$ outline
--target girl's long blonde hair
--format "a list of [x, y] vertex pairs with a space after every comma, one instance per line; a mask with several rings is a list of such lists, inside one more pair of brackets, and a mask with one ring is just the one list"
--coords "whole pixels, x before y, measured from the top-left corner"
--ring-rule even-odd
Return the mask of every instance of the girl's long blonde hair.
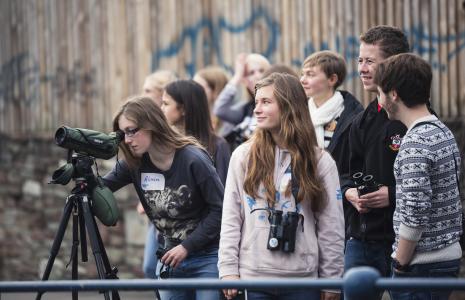
[[[130, 98], [120, 107], [113, 120], [113, 130], [115, 131], [119, 130], [119, 119], [122, 116], [135, 123], [136, 126], [140, 128], [151, 132], [152, 139], [152, 143], [156, 143], [170, 149], [178, 149], [188, 145], [195, 145], [201, 148], [203, 147], [193, 138], [184, 136], [169, 125], [161, 108], [157, 106], [153, 100], [145, 96], [135, 96]], [[126, 161], [131, 169], [139, 166], [141, 158], [133, 155], [126, 143], [122, 142], [119, 146], [123, 153]]]
[[[322, 182], [317, 173], [318, 156], [320, 151], [317, 145], [315, 131], [310, 117], [306, 94], [297, 77], [287, 74], [274, 73], [256, 83], [256, 91], [265, 86], [273, 86], [273, 93], [280, 111], [280, 122], [279, 134], [283, 142], [282, 146], [291, 153], [292, 180], [297, 180], [298, 192], [296, 202], [311, 201], [311, 207], [313, 211], [319, 211], [324, 207], [325, 201], [324, 188]], [[257, 128], [251, 140], [251, 147], [247, 172], [244, 183], [244, 191], [252, 197], [257, 197], [260, 184], [263, 183], [265, 190], [265, 196], [270, 207], [274, 207], [276, 190], [274, 183], [275, 151], [275, 143], [269, 130]], [[291, 186], [287, 186], [290, 194]]]

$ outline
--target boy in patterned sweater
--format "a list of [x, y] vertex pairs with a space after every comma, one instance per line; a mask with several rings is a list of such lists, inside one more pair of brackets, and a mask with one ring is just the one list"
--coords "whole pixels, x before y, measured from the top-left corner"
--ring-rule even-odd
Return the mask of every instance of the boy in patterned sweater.
[[[381, 63], [376, 70], [375, 79], [380, 95], [380, 103], [387, 112], [389, 118], [401, 121], [408, 129], [404, 137], [394, 164], [394, 173], [396, 180], [396, 206], [393, 222], [395, 234], [392, 269], [393, 277], [457, 277], [459, 273], [460, 259], [463, 253], [459, 243], [461, 231], [461, 220], [462, 209], [460, 200], [458, 175], [460, 160], [458, 146], [451, 132], [436, 116], [432, 115], [428, 107], [432, 77], [431, 66], [425, 61], [414, 54], [400, 54], [391, 57]], [[448, 299], [450, 292], [444, 291], [427, 292], [421, 291], [391, 291], [391, 299]]]

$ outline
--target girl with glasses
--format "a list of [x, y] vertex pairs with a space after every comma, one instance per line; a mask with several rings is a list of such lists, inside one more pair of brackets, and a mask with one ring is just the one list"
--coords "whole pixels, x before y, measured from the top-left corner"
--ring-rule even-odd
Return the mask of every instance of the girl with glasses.
[[[119, 145], [125, 158], [118, 162], [111, 172], [104, 177], [105, 183], [113, 192], [132, 183], [148, 217], [155, 225], [161, 237], [159, 249], [165, 250], [160, 263], [170, 267], [169, 278], [183, 278], [218, 277], [217, 258], [223, 194], [224, 189], [209, 154], [194, 138], [186, 137], [170, 126], [161, 110], [151, 98], [136, 95], [121, 106], [113, 121], [113, 129], [125, 131], [125, 141]], [[181, 290], [177, 291], [165, 290], [160, 292], [162, 299], [218, 299], [218, 291], [199, 290], [194, 292]]]

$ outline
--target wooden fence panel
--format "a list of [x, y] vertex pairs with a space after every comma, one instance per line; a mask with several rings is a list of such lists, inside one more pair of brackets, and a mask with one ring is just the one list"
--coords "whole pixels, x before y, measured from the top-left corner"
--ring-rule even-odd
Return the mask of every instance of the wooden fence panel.
[[343, 86], [366, 104], [374, 97], [364, 91], [358, 79], [357, 61], [360, 33], [377, 24], [395, 25], [404, 30], [408, 37], [413, 51], [429, 61], [433, 68], [432, 105], [443, 118], [463, 118], [465, 114], [465, 10], [463, 0], [330, 0], [326, 1], [308, 0], [178, 0], [174, 1], [150, 0], [97, 1], [93, 0], [28, 0], [18, 1], [0, 0], [0, 32], [2, 36], [0, 47], [0, 132], [16, 136], [51, 135], [59, 125], [93, 128], [97, 130], [110, 130], [113, 113], [128, 96], [140, 92], [145, 76], [157, 69], [171, 69], [182, 78], [188, 78], [205, 65], [217, 64], [232, 72], [236, 55], [241, 52], [259, 52], [268, 57], [272, 63], [287, 63], [298, 72], [305, 57], [316, 51], [327, 49], [339, 52], [347, 60], [348, 76]]
[[465, 58], [465, 3], [462, 1], [457, 1], [456, 7], [458, 28], [456, 42], [455, 51], [453, 54], [456, 60], [457, 68], [458, 71], [457, 78], [455, 78], [455, 82], [457, 86], [458, 93], [457, 108], [457, 115], [463, 118], [465, 109]]

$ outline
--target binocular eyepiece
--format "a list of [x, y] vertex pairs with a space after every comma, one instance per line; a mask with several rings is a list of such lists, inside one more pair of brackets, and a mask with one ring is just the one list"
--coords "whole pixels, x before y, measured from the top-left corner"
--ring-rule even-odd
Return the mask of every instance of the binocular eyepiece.
[[303, 224], [303, 215], [296, 212], [288, 212], [285, 214], [280, 210], [276, 210], [268, 208], [259, 208], [251, 211], [251, 213], [257, 210], [264, 210], [268, 211], [269, 215], [270, 228], [267, 245], [267, 249], [272, 251], [281, 250], [286, 253], [290, 253], [294, 252], [295, 248], [296, 238], [296, 232], [300, 218]]
[[361, 172], [357, 172], [352, 175], [352, 178], [358, 191], [359, 195], [360, 196], [377, 191], [379, 189], [379, 185], [374, 179], [373, 175], [365, 175]]

